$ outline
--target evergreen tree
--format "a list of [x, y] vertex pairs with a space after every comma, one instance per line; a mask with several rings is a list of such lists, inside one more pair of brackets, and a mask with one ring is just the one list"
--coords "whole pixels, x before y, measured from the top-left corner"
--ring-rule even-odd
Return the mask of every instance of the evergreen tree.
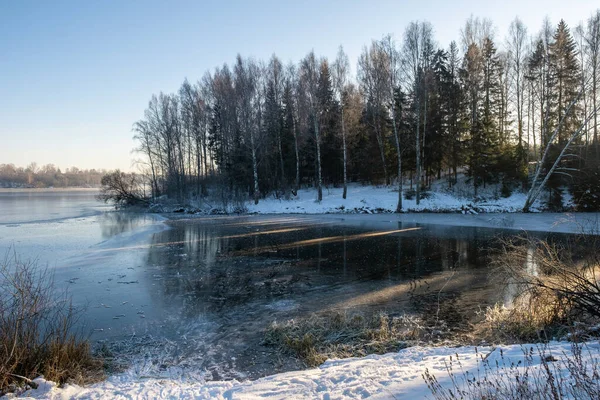
[[574, 109], [567, 113], [568, 106], [577, 98], [580, 88], [580, 66], [577, 57], [576, 43], [566, 23], [562, 19], [558, 25], [553, 37], [553, 42], [549, 47], [549, 65], [551, 77], [553, 83], [554, 93], [552, 97], [553, 103], [551, 107], [551, 119], [552, 123], [551, 127], [557, 126], [564, 116], [566, 120], [559, 130], [558, 135], [558, 145], [564, 144], [568, 135], [574, 131], [579, 125], [581, 117], [581, 112], [579, 104], [575, 104]]

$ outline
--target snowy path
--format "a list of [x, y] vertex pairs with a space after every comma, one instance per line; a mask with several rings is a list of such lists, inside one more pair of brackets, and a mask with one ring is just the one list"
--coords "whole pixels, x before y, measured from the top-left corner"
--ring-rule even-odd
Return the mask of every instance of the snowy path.
[[[40, 388], [25, 393], [28, 398], [43, 399], [143, 399], [166, 398], [229, 399], [360, 399], [364, 398], [381, 399], [410, 399], [433, 398], [422, 377], [426, 369], [434, 373], [441, 385], [448, 385], [450, 381], [446, 373], [445, 363], [459, 356], [463, 371], [484, 371], [479, 359], [486, 356], [490, 366], [515, 364], [524, 360], [524, 353], [533, 347], [534, 355], [530, 371], [540, 368], [540, 359], [537, 345], [514, 345], [497, 348], [479, 348], [477, 353], [474, 347], [449, 348], [445, 347], [434, 348], [414, 347], [380, 356], [374, 355], [361, 358], [328, 361], [318, 368], [269, 376], [252, 382], [195, 382], [172, 379], [145, 379], [129, 374], [113, 376], [106, 381], [86, 388], [75, 386], [58, 388], [52, 383], [39, 380]], [[558, 368], [563, 367], [566, 357], [571, 351], [571, 344], [563, 342], [554, 342], [545, 350], [545, 354], [551, 353], [556, 360], [553, 364]], [[600, 347], [597, 342], [589, 342], [583, 356], [588, 363], [593, 357], [598, 362]]]

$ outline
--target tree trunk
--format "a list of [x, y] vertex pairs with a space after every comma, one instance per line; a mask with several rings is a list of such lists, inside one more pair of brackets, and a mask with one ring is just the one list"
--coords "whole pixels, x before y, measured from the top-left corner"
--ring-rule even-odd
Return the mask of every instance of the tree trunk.
[[295, 191], [294, 195], [297, 195], [299, 188], [300, 176], [299, 155], [298, 143], [297, 134], [296, 121], [295, 117], [292, 117], [293, 131], [294, 138], [295, 154], [296, 169], [295, 184]]
[[396, 121], [395, 110], [393, 95], [393, 88], [392, 91], [392, 121], [394, 134], [397, 153], [398, 171], [398, 201], [396, 211], [396, 213], [400, 213], [402, 210], [402, 159], [400, 143], [398, 133]]
[[[280, 162], [281, 172], [281, 183], [283, 187], [286, 187], [285, 173], [283, 156], [282, 149], [281, 137], [281, 133], [279, 132], [277, 136], [278, 142], [278, 146]], [[287, 192], [287, 187], [286, 190]]]
[[318, 201], [321, 202], [322, 200], [322, 180], [321, 161], [320, 140], [319, 125], [317, 116], [315, 114], [314, 120], [315, 138], [316, 142], [317, 156], [317, 179], [318, 197]]
[[375, 114], [374, 117], [374, 121], [376, 133], [376, 137], [378, 144], [379, 149], [380, 151], [380, 155], [383, 167], [384, 176], [385, 184], [389, 186], [389, 181], [386, 162], [385, 158], [384, 147], [383, 141], [381, 135], [381, 130], [380, 125], [379, 118], [375, 118]]
[[257, 163], [256, 150], [254, 138], [254, 134], [252, 132], [250, 136], [251, 136], [252, 156], [253, 171], [254, 191], [253, 195], [254, 199], [254, 203], [255, 205], [259, 203], [259, 189], [258, 178]]
[[416, 177], [415, 181], [416, 187], [416, 204], [419, 205], [420, 203], [420, 185], [421, 163], [420, 138], [420, 128], [421, 110], [418, 98], [416, 104], [417, 110], [416, 139], [415, 149], [416, 153]]
[[347, 195], [347, 155], [346, 140], [345, 125], [343, 105], [341, 107], [341, 117], [342, 133], [343, 155], [343, 199], [346, 199]]

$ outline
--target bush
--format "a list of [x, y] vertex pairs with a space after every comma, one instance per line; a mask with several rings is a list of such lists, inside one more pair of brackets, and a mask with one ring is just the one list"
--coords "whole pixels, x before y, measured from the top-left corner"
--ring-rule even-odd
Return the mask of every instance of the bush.
[[600, 285], [598, 279], [600, 275], [600, 238], [595, 235], [586, 235], [582, 234], [562, 244], [526, 237], [504, 242], [501, 250], [492, 261], [498, 276], [512, 290], [512, 305], [507, 308], [499, 306], [488, 308], [485, 313], [485, 319], [478, 325], [477, 335], [491, 342], [516, 342], [546, 340], [552, 337], [560, 337], [582, 322], [594, 324], [600, 320]]
[[98, 196], [99, 200], [106, 202], [110, 201], [117, 205], [138, 205], [142, 204], [146, 205], [150, 203], [145, 194], [143, 188], [138, 176], [135, 174], [127, 174], [118, 170], [117, 170], [103, 176], [101, 180], [101, 191]]
[[89, 342], [76, 332], [77, 313], [67, 295], [56, 295], [51, 274], [45, 269], [39, 268], [35, 262], [23, 262], [13, 253], [9, 252], [0, 263], [0, 395], [16, 388], [24, 383], [34, 387], [32, 380], [40, 376], [58, 383], [70, 381], [77, 383], [86, 383], [98, 380], [103, 377], [103, 362], [91, 355]]

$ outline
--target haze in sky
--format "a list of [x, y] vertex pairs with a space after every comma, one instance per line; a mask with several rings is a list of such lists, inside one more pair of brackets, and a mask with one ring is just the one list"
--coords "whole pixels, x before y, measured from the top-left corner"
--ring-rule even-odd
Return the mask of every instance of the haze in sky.
[[389, 32], [399, 41], [407, 24], [413, 20], [427, 20], [434, 25], [436, 41], [445, 48], [453, 39], [458, 41], [460, 29], [471, 14], [492, 19], [497, 29], [496, 42], [501, 44], [512, 20], [518, 15], [532, 34], [537, 33], [546, 15], [554, 25], [562, 17], [572, 29], [600, 5], [595, 1], [586, 0], [556, 1], [552, 0], [458, 1], [341, 0], [267, 1], [121, 1], [20, 1], [0, 0], [0, 164], [9, 163], [25, 166], [34, 160], [39, 164], [53, 163], [60, 167], [98, 168], [132, 170], [133, 155], [132, 124], [141, 117], [151, 95], [160, 92], [176, 92], [186, 76], [193, 83], [206, 72], [225, 63], [232, 63], [237, 53], [266, 60], [275, 52], [284, 62], [297, 61], [313, 48], [318, 55], [333, 59], [340, 44], [344, 46], [354, 71], [357, 58], [363, 46]]

